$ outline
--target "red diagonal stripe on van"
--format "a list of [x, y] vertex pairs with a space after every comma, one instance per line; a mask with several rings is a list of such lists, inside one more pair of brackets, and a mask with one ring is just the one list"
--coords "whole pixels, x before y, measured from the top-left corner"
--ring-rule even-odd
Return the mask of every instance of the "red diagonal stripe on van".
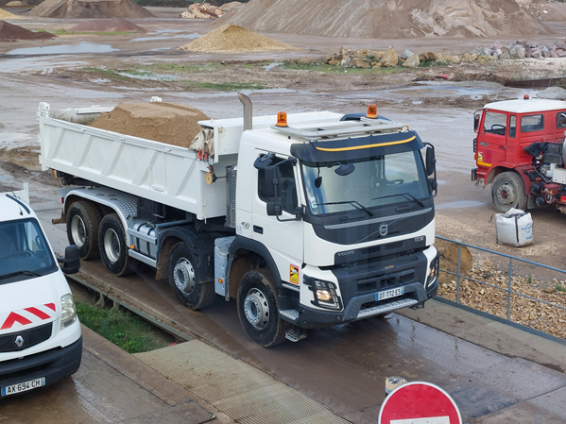
[[24, 310], [33, 314], [40, 318], [42, 320], [48, 319], [51, 318], [49, 315], [38, 309], [34, 307], [28, 307], [30, 308], [25, 308]]
[[53, 310], [54, 311], [56, 311], [56, 308], [54, 303], [51, 303], [43, 305]]
[[1, 330], [7, 329], [11, 328], [14, 324], [16, 322], [20, 323], [22, 325], [26, 325], [31, 323], [31, 321], [24, 317], [16, 313], [12, 312], [8, 315], [8, 317], [7, 318], [0, 329]]

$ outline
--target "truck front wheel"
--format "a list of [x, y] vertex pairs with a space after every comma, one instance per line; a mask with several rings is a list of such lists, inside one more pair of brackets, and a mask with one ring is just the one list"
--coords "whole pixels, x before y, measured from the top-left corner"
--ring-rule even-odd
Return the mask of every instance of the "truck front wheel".
[[266, 269], [259, 269], [249, 271], [243, 276], [238, 289], [237, 300], [237, 308], [240, 321], [246, 333], [251, 340], [265, 347], [272, 347], [281, 343], [285, 340], [286, 322], [280, 319], [278, 312], [277, 293], [271, 273]]
[[492, 184], [492, 201], [495, 208], [498, 212], [504, 213], [512, 208], [526, 210], [527, 206], [528, 198], [526, 194], [523, 182], [520, 176], [514, 172], [503, 172], [496, 176]]
[[128, 247], [126, 243], [125, 233], [120, 219], [118, 215], [113, 213], [105, 216], [102, 220], [100, 224], [98, 241], [100, 248], [100, 255], [106, 269], [111, 273], [120, 277], [129, 275], [133, 273], [135, 269], [136, 261], [128, 255]]
[[80, 200], [73, 203], [69, 208], [66, 215], [66, 225], [69, 244], [75, 244], [79, 249], [81, 259], [86, 260], [97, 259], [99, 256], [98, 233], [101, 220], [101, 214], [95, 205], [87, 201]]
[[194, 260], [187, 247], [184, 243], [179, 243], [172, 249], [169, 261], [169, 282], [175, 295], [180, 302], [192, 310], [204, 309], [212, 304], [215, 298], [214, 286], [214, 282], [198, 283], [197, 269], [193, 265]]

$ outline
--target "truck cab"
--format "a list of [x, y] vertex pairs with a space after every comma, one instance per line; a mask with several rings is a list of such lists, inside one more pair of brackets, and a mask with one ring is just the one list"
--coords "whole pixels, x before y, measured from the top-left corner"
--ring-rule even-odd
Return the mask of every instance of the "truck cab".
[[[25, 191], [0, 194], [0, 398], [6, 397], [51, 384], [76, 372], [81, 362], [82, 348], [81, 328], [77, 317], [73, 297], [62, 271], [69, 273], [78, 271], [80, 261], [77, 249], [69, 246], [66, 251], [66, 258], [56, 259], [36, 215], [28, 205], [29, 194]], [[58, 260], [64, 263], [62, 269], [58, 264]]]
[[[542, 182], [545, 177], [538, 176], [536, 158], [528, 148], [535, 143], [563, 144], [566, 127], [566, 102], [557, 100], [531, 99], [527, 94], [523, 100], [510, 100], [491, 103], [486, 105], [483, 110], [474, 112], [474, 131], [478, 134], [473, 143], [474, 156], [477, 168], [472, 169], [472, 180], [481, 187], [492, 184], [492, 200], [495, 208], [500, 212], [505, 212], [511, 208], [524, 209], [547, 205], [547, 201], [536, 200], [541, 194], [541, 189], [533, 193], [531, 187], [535, 181]], [[563, 166], [559, 153], [555, 159], [548, 155], [543, 159], [552, 161], [553, 165]], [[562, 150], [562, 145], [551, 147], [552, 152]], [[540, 167], [546, 165], [541, 162]], [[542, 156], [537, 159], [543, 160]]]

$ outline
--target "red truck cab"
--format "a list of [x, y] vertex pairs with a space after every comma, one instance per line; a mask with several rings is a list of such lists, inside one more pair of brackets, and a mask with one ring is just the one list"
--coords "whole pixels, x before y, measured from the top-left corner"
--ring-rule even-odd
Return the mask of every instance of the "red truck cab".
[[[549, 189], [553, 200], [560, 201], [560, 195], [563, 187], [554, 187], [556, 193], [552, 193], [552, 174], [549, 180], [546, 174], [541, 175], [535, 157], [524, 149], [535, 143], [563, 143], [566, 126], [566, 102], [557, 100], [532, 99], [527, 96], [522, 100], [511, 100], [489, 103], [483, 109], [474, 113], [474, 130], [477, 134], [473, 146], [477, 168], [472, 169], [472, 180], [482, 187], [492, 183], [492, 197], [494, 208], [503, 213], [511, 208], [524, 209], [545, 206], [547, 202], [545, 190]], [[563, 168], [563, 163], [561, 157], [552, 168], [558, 167]], [[530, 189], [534, 183], [539, 183], [534, 191]], [[554, 151], [563, 146], [554, 146]], [[543, 196], [544, 202], [537, 198]]]

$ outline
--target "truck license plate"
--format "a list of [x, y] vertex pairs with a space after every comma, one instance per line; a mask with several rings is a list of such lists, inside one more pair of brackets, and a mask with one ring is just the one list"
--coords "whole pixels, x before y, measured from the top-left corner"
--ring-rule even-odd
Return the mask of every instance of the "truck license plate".
[[37, 379], [4, 387], [1, 390], [1, 395], [6, 396], [19, 393], [37, 388], [45, 385], [45, 377]]
[[397, 288], [384, 291], [376, 293], [376, 301], [379, 301], [383, 300], [400, 296], [404, 294], [404, 287], [399, 287], [401, 288]]

